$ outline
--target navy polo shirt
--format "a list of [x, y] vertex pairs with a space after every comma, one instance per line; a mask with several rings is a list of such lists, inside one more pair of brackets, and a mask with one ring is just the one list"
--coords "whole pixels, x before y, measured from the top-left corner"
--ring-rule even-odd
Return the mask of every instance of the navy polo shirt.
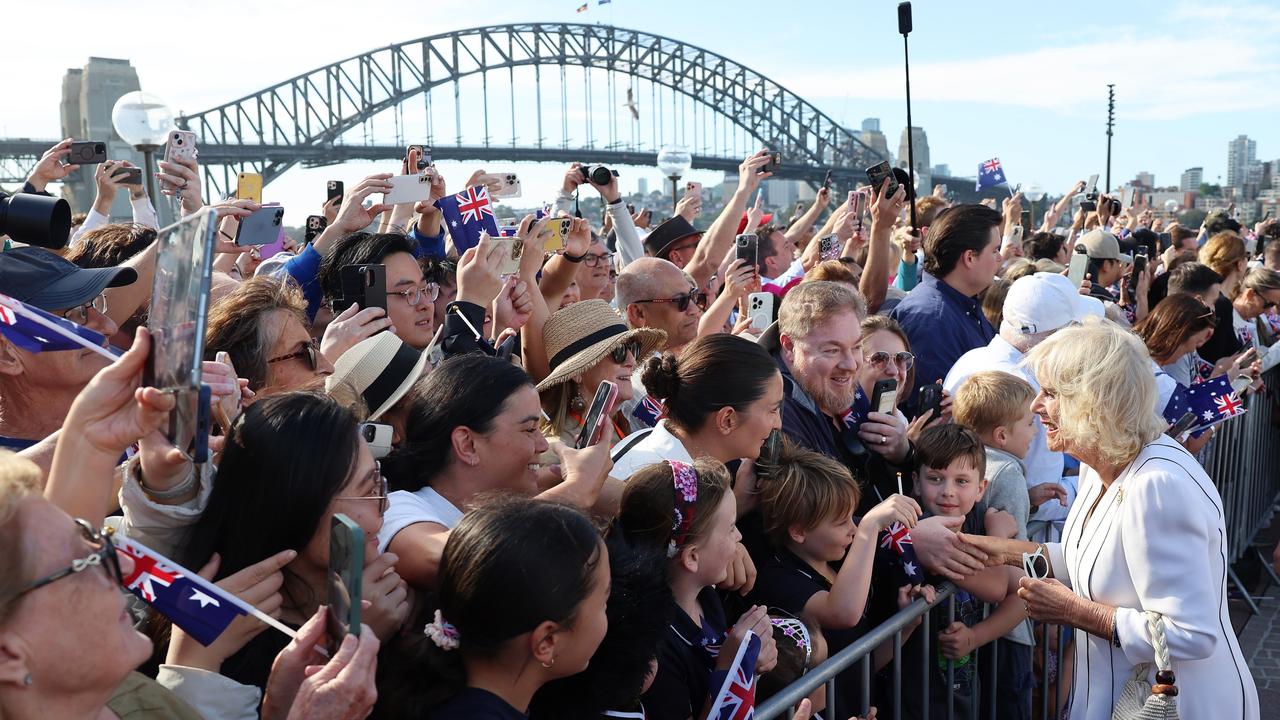
[[918, 388], [946, 377], [953, 364], [967, 351], [987, 345], [997, 334], [982, 311], [980, 299], [967, 296], [946, 283], [927, 273], [922, 273], [922, 281], [888, 314], [902, 326], [908, 337], [915, 360], [916, 389], [909, 404], [913, 407]]

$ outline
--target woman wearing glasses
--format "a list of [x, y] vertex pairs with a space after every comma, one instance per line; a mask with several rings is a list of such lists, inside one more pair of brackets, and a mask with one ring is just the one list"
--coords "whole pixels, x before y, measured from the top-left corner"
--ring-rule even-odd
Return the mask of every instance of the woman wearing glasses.
[[[1066, 519], [1061, 542], [1043, 544], [981, 536], [961, 536], [1000, 563], [1027, 569], [1034, 577], [1021, 579], [1019, 593], [1032, 619], [1059, 622], [1078, 629], [1071, 717], [1075, 720], [1109, 720], [1126, 683], [1136, 677], [1148, 692], [1174, 695], [1181, 718], [1259, 718], [1258, 695], [1231, 626], [1225, 581], [1229, 565], [1222, 499], [1210, 478], [1191, 454], [1163, 433], [1167, 425], [1155, 411], [1157, 391], [1147, 350], [1133, 334], [1112, 323], [1087, 318], [1083, 326], [1062, 328], [1028, 355], [1041, 389], [1032, 406], [1044, 425], [1050, 450], [1069, 453], [1081, 460], [1079, 493]], [[1160, 626], [1172, 673], [1155, 671]]]
[[[858, 380], [862, 398], [855, 398], [855, 405], [862, 404], [869, 410], [876, 382], [891, 379], [897, 382], [897, 398], [901, 402], [911, 395], [915, 384], [915, 361], [908, 338], [901, 327], [895, 320], [883, 315], [871, 315], [861, 322], [861, 332], [863, 359]], [[941, 406], [941, 414], [917, 417], [905, 426], [906, 436], [913, 441], [926, 426], [939, 422], [950, 421], [951, 394], [944, 392]], [[870, 431], [879, 432], [874, 426]]]
[[205, 360], [214, 360], [218, 351], [227, 351], [239, 376], [248, 379], [250, 389], [259, 395], [296, 389], [321, 388], [325, 377], [333, 372], [333, 365], [319, 349], [319, 343], [307, 330], [304, 299], [300, 291], [288, 281], [263, 276], [247, 280], [212, 306], [209, 311], [205, 340]]
[[[635, 394], [630, 380], [637, 363], [661, 348], [666, 339], [664, 331], [646, 328], [628, 329], [624, 321], [604, 300], [584, 300], [553, 314], [543, 327], [543, 335], [551, 373], [537, 386], [546, 417], [542, 430], [549, 438], [573, 447], [597, 389], [603, 381], [613, 382], [619, 391], [613, 409], [617, 410]], [[630, 433], [630, 422], [621, 412], [614, 412], [605, 424], [604, 439], [612, 445]]]
[[[181, 545], [177, 560], [188, 568], [204, 567], [216, 553], [220, 559], [215, 581], [282, 551], [293, 550], [298, 555], [283, 568], [281, 622], [298, 628], [326, 602], [330, 524], [335, 513], [344, 513], [362, 527], [366, 540], [362, 598], [372, 604], [364, 610], [364, 620], [383, 641], [398, 631], [410, 608], [406, 585], [394, 571], [395, 555], [378, 553], [377, 540], [387, 502], [386, 486], [379, 466], [359, 432], [357, 418], [333, 399], [314, 393], [290, 392], [263, 398], [249, 407], [232, 426], [207, 506]], [[288, 641], [281, 633], [263, 632], [224, 662], [221, 673], [243, 684], [264, 687], [273, 659]]]

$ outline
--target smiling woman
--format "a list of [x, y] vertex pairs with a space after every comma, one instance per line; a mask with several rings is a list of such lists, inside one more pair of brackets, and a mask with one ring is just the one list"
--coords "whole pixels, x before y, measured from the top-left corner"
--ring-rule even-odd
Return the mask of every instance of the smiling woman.
[[[1225, 577], [1228, 564], [1222, 502], [1216, 487], [1192, 455], [1162, 433], [1165, 425], [1154, 412], [1156, 388], [1147, 351], [1135, 335], [1109, 322], [1089, 319], [1081, 326], [1062, 329], [1028, 355], [1042, 389], [1032, 406], [1044, 425], [1050, 450], [1069, 452], [1082, 460], [1078, 495], [1065, 522], [1061, 542], [1038, 545], [1028, 542], [964, 535], [965, 540], [1011, 566], [1022, 567], [1024, 554], [1039, 552], [1050, 559], [1049, 579], [1022, 579], [1019, 593], [1032, 619], [1061, 621], [1084, 631], [1076, 660], [1072, 718], [1109, 719], [1124, 686], [1139, 669], [1142, 681], [1153, 682], [1156, 646], [1165, 644], [1180, 691], [1177, 701], [1182, 717], [1259, 718], [1257, 692], [1235, 637], [1227, 611]], [[1159, 643], [1153, 625], [1162, 624], [1165, 643]]]

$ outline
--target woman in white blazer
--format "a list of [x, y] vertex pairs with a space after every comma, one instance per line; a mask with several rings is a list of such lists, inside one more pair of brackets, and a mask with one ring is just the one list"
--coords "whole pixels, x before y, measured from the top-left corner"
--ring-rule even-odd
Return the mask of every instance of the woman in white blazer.
[[[1228, 617], [1226, 584], [1227, 542], [1221, 498], [1210, 479], [1192, 455], [1162, 433], [1166, 425], [1154, 412], [1156, 389], [1146, 349], [1136, 336], [1112, 323], [1090, 319], [1084, 325], [1059, 331], [1028, 355], [1042, 389], [1031, 406], [1044, 425], [1050, 450], [1070, 453], [1082, 461], [1078, 495], [1065, 522], [1062, 542], [1043, 544], [967, 535], [964, 539], [1005, 564], [1023, 568], [1026, 552], [1039, 579], [1022, 578], [1019, 593], [1031, 618], [1067, 623], [1078, 630], [1071, 712], [1072, 720], [1108, 720], [1134, 665], [1155, 662], [1145, 611], [1162, 614], [1178, 693], [1176, 698], [1182, 720], [1213, 718], [1258, 720], [1258, 695]], [[1147, 680], [1156, 685], [1154, 664]]]

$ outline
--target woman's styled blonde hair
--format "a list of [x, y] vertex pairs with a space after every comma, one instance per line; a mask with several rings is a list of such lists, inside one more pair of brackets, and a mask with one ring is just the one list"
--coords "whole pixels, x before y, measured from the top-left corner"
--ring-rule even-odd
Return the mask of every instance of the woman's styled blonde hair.
[[6, 552], [0, 554], [0, 625], [6, 621], [16, 605], [17, 594], [33, 575], [31, 553], [23, 537], [23, 526], [16, 518], [18, 507], [24, 499], [37, 493], [41, 482], [42, 474], [38, 467], [30, 461], [4, 450], [0, 455], [0, 547], [6, 548]]
[[1090, 317], [1082, 325], [1063, 328], [1033, 349], [1027, 358], [1042, 389], [1058, 398], [1058, 432], [1068, 444], [1078, 449], [1091, 448], [1108, 462], [1123, 466], [1133, 460], [1143, 447], [1158, 437], [1168, 425], [1156, 414], [1157, 391], [1149, 353], [1137, 336], [1112, 322]]

